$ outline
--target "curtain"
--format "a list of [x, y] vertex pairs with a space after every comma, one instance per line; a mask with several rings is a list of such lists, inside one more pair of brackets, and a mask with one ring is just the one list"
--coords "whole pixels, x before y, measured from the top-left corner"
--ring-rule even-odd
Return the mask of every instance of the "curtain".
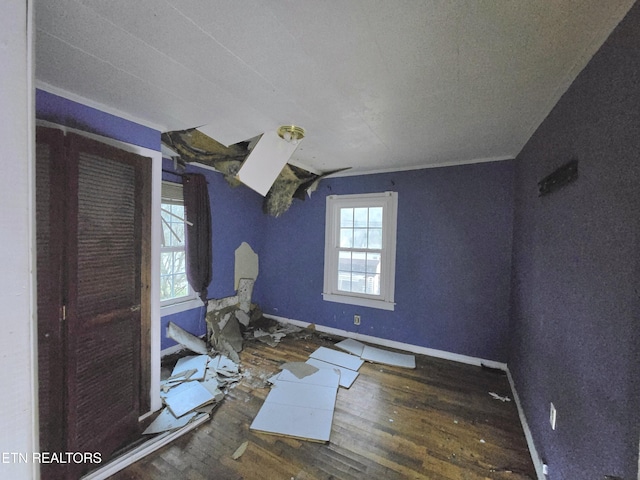
[[203, 174], [183, 174], [183, 191], [185, 210], [185, 215], [187, 223], [186, 243], [187, 261], [186, 270], [188, 282], [198, 294], [203, 303], [207, 304], [207, 289], [212, 277], [212, 233], [209, 197], [206, 179]]

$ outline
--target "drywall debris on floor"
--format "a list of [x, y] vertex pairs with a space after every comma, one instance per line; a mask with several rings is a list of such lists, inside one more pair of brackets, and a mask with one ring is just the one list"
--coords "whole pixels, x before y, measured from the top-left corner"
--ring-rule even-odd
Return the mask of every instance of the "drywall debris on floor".
[[349, 369], [357, 372], [364, 362], [363, 360], [353, 355], [335, 350], [324, 347], [320, 347], [309, 356], [311, 358], [325, 362], [330, 364]]
[[402, 354], [370, 346], [352, 339], [346, 339], [336, 344], [337, 347], [361, 358], [366, 361], [405, 368], [415, 368], [415, 355]]
[[318, 368], [309, 364], [302, 362], [287, 362], [279, 366], [283, 371], [287, 371], [294, 375], [296, 378], [301, 379], [317, 372]]
[[503, 402], [510, 402], [511, 400], [509, 397], [505, 396], [501, 396], [493, 392], [489, 392], [489, 394], [493, 399], [502, 401]]
[[205, 341], [186, 331], [172, 322], [169, 322], [166, 332], [166, 336], [174, 340], [195, 353], [203, 354], [207, 354], [208, 350]]
[[240, 445], [232, 455], [232, 460], [236, 460], [242, 456], [246, 450], [246, 449], [248, 445], [248, 441], [245, 441]]
[[239, 365], [221, 354], [211, 358], [208, 354], [182, 357], [177, 360], [170, 373], [166, 373], [166, 378], [161, 381], [161, 391], [160, 395], [165, 407], [143, 433], [149, 435], [183, 428], [191, 422], [198, 420], [204, 415], [209, 416], [217, 405], [224, 399], [225, 393], [242, 379]]
[[280, 378], [286, 371], [281, 372], [273, 381], [273, 386], [266, 398], [264, 403], [251, 425], [250, 429], [272, 434], [276, 434], [314, 441], [323, 442], [329, 441], [340, 376], [338, 372], [327, 369], [322, 384], [315, 379], [310, 383], [312, 378], [318, 373], [299, 379], [294, 374]]
[[353, 383], [356, 379], [358, 377], [359, 373], [348, 368], [342, 367], [335, 365], [319, 360], [313, 358], [309, 358], [306, 362], [308, 364], [316, 367], [320, 369], [325, 369], [330, 368], [337, 369], [340, 373], [340, 386], [344, 388], [350, 388]]

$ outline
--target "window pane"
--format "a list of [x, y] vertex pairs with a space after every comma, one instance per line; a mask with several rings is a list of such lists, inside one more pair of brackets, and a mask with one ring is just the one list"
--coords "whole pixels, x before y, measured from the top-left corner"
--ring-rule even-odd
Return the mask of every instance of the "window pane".
[[179, 274], [174, 276], [174, 297], [179, 297], [188, 295], [188, 284], [186, 274]]
[[172, 273], [173, 269], [173, 256], [171, 252], [163, 252], [161, 255], [161, 275], [168, 275]]
[[374, 253], [367, 253], [366, 271], [367, 273], [378, 274], [380, 273], [380, 263], [381, 255], [377, 253], [373, 254]]
[[380, 280], [379, 282], [380, 276], [378, 275], [367, 275], [366, 280], [366, 294], [379, 295], [380, 293]]
[[172, 277], [170, 276], [162, 276], [161, 279], [161, 300], [164, 300], [172, 298]]
[[365, 228], [354, 228], [353, 231], [353, 248], [368, 248], [367, 243], [367, 238], [368, 230]]
[[350, 272], [351, 270], [351, 252], [347, 252], [341, 251], [339, 253], [339, 259], [338, 270], [342, 271], [346, 271]]
[[352, 292], [362, 293], [366, 293], [366, 289], [365, 274], [354, 273], [352, 274], [351, 289]]
[[343, 227], [352, 227], [353, 225], [353, 208], [341, 208], [340, 211], [340, 226]]
[[369, 222], [368, 226], [371, 228], [382, 228], [383, 207], [370, 207], [369, 210]]
[[368, 248], [373, 249], [382, 249], [382, 228], [370, 228], [368, 231]]
[[352, 252], [352, 272], [366, 272], [366, 253], [362, 252]]
[[347, 292], [351, 292], [351, 274], [352, 273], [348, 272], [339, 271], [338, 274], [338, 290]]
[[353, 229], [351, 228], [341, 228], [340, 231], [340, 245], [338, 245], [342, 248], [349, 248], [353, 246]]
[[368, 227], [368, 208], [354, 208], [354, 227]]

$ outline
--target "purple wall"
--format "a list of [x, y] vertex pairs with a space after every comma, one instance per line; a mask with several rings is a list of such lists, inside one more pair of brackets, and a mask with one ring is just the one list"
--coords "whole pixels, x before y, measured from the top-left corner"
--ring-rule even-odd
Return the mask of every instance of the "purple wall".
[[[263, 237], [262, 233], [265, 217], [262, 213], [262, 196], [243, 186], [231, 188], [221, 174], [195, 166], [187, 166], [187, 173], [203, 173], [207, 178], [212, 216], [212, 281], [208, 288], [208, 298], [221, 298], [235, 294], [234, 285], [235, 251], [242, 242], [246, 242], [260, 255]], [[165, 336], [166, 326], [169, 320], [196, 335], [206, 334], [206, 324], [204, 320], [204, 308], [199, 308], [161, 317], [161, 349], [165, 349], [177, 344]], [[163, 171], [163, 180], [180, 182], [181, 178]], [[163, 170], [173, 171], [173, 162], [165, 159], [163, 163]], [[259, 276], [254, 289], [259, 290], [260, 280]]]
[[[323, 180], [315, 193], [304, 202], [295, 201], [291, 208], [279, 218], [267, 217], [258, 301], [266, 313], [411, 344], [492, 360], [506, 362], [511, 259], [513, 162], [501, 162], [373, 175], [355, 176]], [[329, 302], [322, 299], [324, 253], [325, 199], [327, 195], [379, 192], [388, 190], [398, 191], [398, 222], [396, 268], [396, 308], [394, 312]], [[352, 323], [355, 313], [363, 317], [359, 328]]]
[[36, 118], [72, 128], [95, 134], [158, 151], [161, 145], [160, 132], [156, 130], [124, 119], [50, 93], [42, 90], [36, 90], [35, 102], [36, 106]]
[[[516, 162], [516, 175], [510, 367], [539, 453], [549, 467], [551, 480], [600, 479], [612, 474], [628, 480], [637, 478], [640, 403], [639, 399], [640, 281], [639, 255], [640, 227], [640, 4], [636, 5], [568, 90], [519, 155]], [[539, 199], [535, 183], [573, 157], [579, 160], [579, 179], [561, 190]], [[551, 430], [548, 418], [550, 401], [558, 411], [557, 430]]]

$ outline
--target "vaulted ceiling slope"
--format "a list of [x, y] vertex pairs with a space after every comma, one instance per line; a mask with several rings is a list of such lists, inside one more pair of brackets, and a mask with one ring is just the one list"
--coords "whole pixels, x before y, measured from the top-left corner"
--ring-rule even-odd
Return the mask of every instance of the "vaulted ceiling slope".
[[513, 158], [632, 4], [634, 0], [240, 0], [108, 0], [37, 0], [36, 5], [36, 78], [39, 86], [55, 93], [69, 92], [168, 132], [206, 125], [206, 133], [226, 146], [243, 141], [284, 124], [302, 125], [308, 133], [291, 160], [321, 171], [350, 167], [356, 173]]

